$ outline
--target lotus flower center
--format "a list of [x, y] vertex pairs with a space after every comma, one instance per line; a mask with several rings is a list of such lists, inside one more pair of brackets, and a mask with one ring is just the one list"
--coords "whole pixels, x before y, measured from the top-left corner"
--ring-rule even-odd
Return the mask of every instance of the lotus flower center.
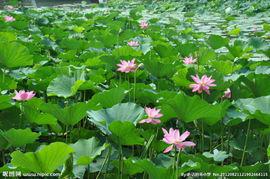
[[155, 117], [150, 115], [148, 117], [152, 119], [153, 118]]

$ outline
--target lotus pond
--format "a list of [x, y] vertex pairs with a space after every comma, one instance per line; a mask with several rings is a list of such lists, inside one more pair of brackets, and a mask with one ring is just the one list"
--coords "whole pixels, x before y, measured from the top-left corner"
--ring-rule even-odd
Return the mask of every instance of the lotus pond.
[[204, 0], [192, 1], [186, 0], [172, 1], [112, 1], [101, 4], [82, 4], [55, 8], [25, 8], [16, 1], [10, 1], [3, 5], [0, 15], [0, 146], [1, 153], [0, 166], [1, 178], [112, 178], [161, 179], [194, 178], [268, 178], [270, 174], [270, 47], [270, 1], [264, 0], [249, 1], [233, 0], [224, 0], [210, 1]]

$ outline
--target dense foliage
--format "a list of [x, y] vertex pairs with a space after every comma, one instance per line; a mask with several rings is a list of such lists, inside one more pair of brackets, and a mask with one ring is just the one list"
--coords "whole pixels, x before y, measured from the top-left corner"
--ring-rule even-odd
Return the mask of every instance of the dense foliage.
[[0, 146], [1, 154], [0, 173], [4, 176], [24, 176], [32, 174], [59, 174], [61, 178], [145, 178], [160, 179], [178, 178], [192, 172], [203, 178], [216, 178], [223, 173], [256, 173], [266, 178], [270, 169], [270, 62], [270, 24], [270, 2], [265, 0], [249, 1], [236, 0], [232, 1], [219, 0], [215, 1], [190, 1], [150, 1], [140, 2], [112, 1], [107, 4], [93, 5], [91, 9], [84, 7], [85, 3], [79, 8], [72, 11], [61, 9], [41, 9], [35, 10], [22, 7], [15, 1], [9, 2], [0, 14]]

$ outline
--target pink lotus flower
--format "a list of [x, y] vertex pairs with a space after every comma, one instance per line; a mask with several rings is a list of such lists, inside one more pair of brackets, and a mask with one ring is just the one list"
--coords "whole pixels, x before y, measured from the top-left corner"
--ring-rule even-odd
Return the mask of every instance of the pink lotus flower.
[[231, 98], [231, 93], [230, 88], [226, 88], [228, 89], [224, 92], [224, 94], [223, 98]]
[[198, 93], [202, 93], [202, 91], [205, 91], [208, 95], [210, 94], [209, 87], [210, 86], [216, 86], [216, 84], [210, 84], [216, 80], [212, 79], [211, 80], [212, 76], [209, 77], [209, 78], [205, 75], [202, 76], [202, 79], [200, 79], [197, 73], [195, 78], [193, 75], [191, 75], [192, 79], [198, 84], [192, 84], [188, 86], [191, 88], [195, 88], [191, 91], [193, 92], [198, 91]]
[[14, 18], [10, 16], [6, 16], [5, 19], [6, 22], [10, 22], [15, 21], [15, 18]]
[[139, 45], [138, 41], [131, 41], [127, 43], [129, 44], [127, 45], [132, 46], [139, 46]]
[[171, 145], [162, 152], [165, 153], [166, 153], [172, 150], [174, 145], [175, 145], [177, 149], [179, 149], [183, 151], [186, 147], [192, 146], [196, 146], [196, 144], [190, 141], [183, 142], [190, 134], [191, 133], [187, 131], [185, 132], [180, 136], [179, 131], [178, 129], [174, 130], [173, 128], [170, 128], [169, 133], [163, 128], [162, 129], [164, 133], [164, 136], [163, 141], [168, 144], [173, 144]]
[[8, 7], [8, 9], [12, 10], [14, 7], [11, 5], [6, 6]]
[[138, 68], [134, 62], [135, 62], [135, 58], [134, 57], [130, 63], [130, 61], [126, 62], [125, 60], [121, 60], [119, 61], [123, 64], [117, 64], [117, 66], [121, 67], [117, 69], [117, 71], [126, 72], [124, 73], [129, 73], [130, 71], [132, 72], [136, 72], [134, 71]]
[[192, 64], [198, 61], [197, 60], [197, 59], [192, 60], [192, 57], [188, 58], [189, 57], [185, 57], [183, 61], [185, 64]]
[[256, 30], [258, 29], [258, 26], [254, 26], [253, 29]]
[[20, 101], [25, 101], [29, 100], [35, 96], [35, 93], [33, 91], [27, 92], [23, 91], [25, 90], [20, 90], [18, 93], [15, 89], [16, 96], [11, 99], [14, 99]]
[[159, 123], [160, 123], [162, 122], [158, 119], [154, 119], [157, 118], [161, 117], [164, 115], [160, 113], [159, 114], [160, 109], [156, 110], [154, 107], [153, 109], [146, 107], [145, 110], [148, 116], [148, 118], [140, 121], [139, 123], [151, 123], [155, 125]]
[[144, 29], [148, 28], [148, 23], [144, 22], [142, 22], [139, 26], [142, 28], [140, 29]]
[[83, 18], [83, 21], [88, 21], [88, 19], [87, 18]]

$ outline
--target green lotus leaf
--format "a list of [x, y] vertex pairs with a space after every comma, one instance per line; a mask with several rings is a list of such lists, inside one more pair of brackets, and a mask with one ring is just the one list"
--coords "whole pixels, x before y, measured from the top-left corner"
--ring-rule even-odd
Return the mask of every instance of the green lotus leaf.
[[125, 92], [124, 94], [125, 89], [123, 88], [114, 88], [108, 91], [104, 91], [103, 93], [98, 93], [93, 96], [91, 100], [92, 101], [97, 104], [99, 104], [103, 107], [105, 108], [109, 108], [119, 103], [124, 99], [125, 95]]
[[[270, 95], [270, 76], [268, 75], [263, 74], [263, 73], [267, 73], [267, 70], [262, 73], [262, 72], [255, 70], [255, 73], [246, 73], [248, 74], [247, 77], [242, 76], [241, 75], [239, 80], [238, 78], [238, 82], [241, 82], [239, 86], [241, 88], [235, 94], [238, 98], [242, 98], [254, 96], [260, 97], [261, 96], [266, 96]], [[246, 94], [241, 90], [244, 89], [246, 88], [248, 95], [244, 95], [242, 94]], [[256, 74], [256, 73], [260, 73], [261, 74]], [[237, 77], [238, 77], [238, 75], [234, 76]]]
[[107, 23], [107, 27], [111, 29], [111, 32], [116, 33], [117, 33], [121, 30], [122, 30], [125, 25], [125, 23], [120, 21], [111, 21]]
[[255, 70], [255, 74], [270, 74], [270, 68], [267, 66], [257, 66]]
[[231, 54], [235, 57], [240, 57], [246, 52], [243, 51], [243, 47], [241, 46], [227, 46], [227, 47]]
[[230, 146], [234, 149], [241, 151], [241, 152], [245, 150], [245, 151], [250, 153], [254, 152], [258, 150], [259, 143], [256, 138], [251, 137], [253, 136], [248, 136], [248, 139], [246, 147], [245, 144], [246, 135], [242, 134], [239, 134], [239, 135], [233, 138], [229, 143]]
[[118, 120], [119, 121], [113, 121], [113, 122], [109, 124], [109, 129], [111, 132], [112, 133], [110, 137], [116, 143], [122, 145], [143, 145], [144, 139], [140, 137], [140, 136], [135, 126], [132, 122], [126, 121], [123, 122]]
[[97, 37], [98, 40], [107, 48], [112, 48], [117, 42], [117, 36], [111, 33], [103, 33], [98, 36]]
[[235, 36], [239, 35], [239, 34], [241, 30], [240, 28], [235, 28], [237, 29], [234, 29], [228, 32], [230, 35], [237, 35]]
[[17, 40], [16, 39], [16, 37], [13, 33], [9, 32], [0, 32], [0, 40], [1, 42], [5, 41], [9, 42]]
[[64, 164], [67, 159], [69, 158], [69, 154], [75, 151], [71, 147], [64, 143], [60, 142], [54, 142], [49, 145], [45, 146], [40, 150], [36, 152], [32, 152], [24, 153], [17, 151], [13, 152], [10, 156], [12, 157], [11, 163], [15, 166], [25, 168], [33, 172], [38, 173], [50, 173], [54, 172], [57, 168]]
[[16, 21], [11, 22], [11, 26], [19, 30], [24, 30], [28, 28], [30, 23], [26, 21], [20, 21], [16, 20]]
[[8, 139], [7, 139], [1, 129], [0, 132], [0, 150], [3, 151], [8, 147], [9, 143]]
[[266, 41], [260, 38], [254, 37], [253, 37], [249, 39], [248, 44], [249, 46], [253, 46], [254, 49], [259, 50], [269, 50], [270, 48], [269, 42]]
[[[153, 162], [158, 166], [156, 167], [169, 168], [171, 166], [173, 166], [174, 158], [169, 156], [166, 154], [161, 153], [157, 155], [153, 160]], [[163, 140], [162, 142], [164, 143]]]
[[215, 51], [207, 48], [200, 48], [199, 51], [198, 63], [202, 65], [209, 64], [207, 63], [211, 60], [214, 60], [216, 58], [216, 54]]
[[203, 155], [208, 158], [212, 158], [215, 160], [213, 161], [221, 162], [223, 161], [230, 156], [231, 158], [232, 156], [231, 152], [230, 154], [226, 154], [226, 151], [218, 151], [216, 148], [213, 152], [213, 154], [212, 154], [209, 152], [204, 152]]
[[6, 4], [9, 5], [16, 6], [20, 4], [21, 4], [21, 2], [16, 0], [9, 0], [11, 1], [7, 1]]
[[221, 73], [225, 75], [226, 75], [233, 72], [234, 71], [233, 68], [234, 65], [233, 64], [231, 61], [214, 61], [210, 64], [213, 64], [211, 65]]
[[168, 43], [161, 42], [157, 41], [153, 41], [152, 43], [154, 47], [154, 50], [158, 53], [161, 58], [164, 58], [173, 56], [177, 56], [177, 50], [172, 46]]
[[[35, 72], [29, 75], [29, 77], [28, 84], [30, 88], [36, 91], [41, 90], [46, 91], [47, 88], [51, 81], [55, 78], [56, 78], [57, 74], [55, 73], [55, 69], [51, 66], [43, 66], [39, 68], [35, 71]], [[41, 79], [43, 80], [40, 80]]]
[[83, 79], [77, 80], [73, 77], [70, 77], [65, 75], [61, 75], [52, 80], [47, 89], [47, 92], [48, 96], [55, 96], [67, 98], [71, 96], [75, 95], [80, 86], [82, 85], [84, 81]]
[[8, 163], [4, 165], [5, 166], [0, 167], [0, 173], [7, 172], [12, 171], [10, 172], [15, 172], [15, 174], [17, 170], [17, 172], [20, 171], [22, 172], [20, 173], [27, 173], [32, 172], [26, 169], [24, 169], [20, 167], [13, 167], [11, 163]]
[[203, 121], [209, 125], [213, 125], [221, 119], [225, 113], [223, 108], [222, 105], [217, 104], [215, 105], [208, 104], [207, 102], [199, 98], [197, 95], [192, 97], [188, 96], [186, 96], [183, 94], [179, 94], [172, 99], [168, 100], [168, 103], [178, 116], [179, 118], [185, 122], [191, 122], [195, 120], [202, 119], [203, 119]]
[[6, 138], [12, 146], [16, 147], [20, 147], [26, 144], [32, 143], [41, 135], [40, 133], [32, 132], [31, 129], [28, 128], [24, 129], [15, 129], [13, 128], [4, 133], [4, 134]]
[[138, 31], [130, 30], [131, 29], [126, 29], [126, 30], [121, 32], [119, 38], [120, 41], [128, 40], [132, 38], [134, 38], [140, 33]]
[[77, 51], [75, 50], [69, 50], [65, 53], [62, 53], [58, 55], [60, 56], [57, 56], [65, 61], [74, 61], [72, 60], [76, 59], [76, 55]]
[[[124, 166], [125, 168], [123, 172], [126, 174], [133, 175], [137, 174], [138, 173], [142, 173], [144, 170], [143, 169], [132, 162], [133, 159], [131, 158], [124, 160]], [[115, 160], [111, 162], [112, 165], [117, 168], [119, 167], [119, 161], [117, 160]]]
[[146, 59], [144, 62], [144, 66], [147, 71], [148, 71], [153, 75], [157, 77], [169, 77], [173, 76], [176, 71], [175, 65], [174, 64], [164, 63], [161, 62], [157, 59]]
[[70, 152], [69, 157], [65, 162], [63, 166], [63, 168], [61, 172], [61, 176], [60, 174], [59, 179], [71, 177], [72, 178], [74, 177], [73, 170], [73, 154], [71, 153]]
[[82, 27], [78, 27], [76, 26], [72, 28], [75, 32], [80, 33], [82, 33], [85, 29]]
[[28, 104], [27, 104], [25, 105], [24, 106], [24, 114], [28, 122], [34, 123], [42, 125], [43, 124], [48, 124], [55, 125], [57, 124], [57, 120], [53, 115], [46, 113], [40, 113], [40, 110], [37, 108]]
[[42, 19], [38, 19], [37, 21], [39, 25], [46, 25], [50, 23], [48, 22], [50, 22], [48, 18], [40, 18]]
[[254, 98], [238, 99], [235, 103], [236, 105], [241, 111], [246, 113], [254, 118], [259, 120], [263, 123], [267, 125], [270, 125], [270, 96], [261, 96], [263, 97]]
[[173, 79], [174, 83], [178, 86], [182, 86], [187, 87], [191, 84], [193, 83], [191, 82], [190, 81], [186, 79], [186, 76], [188, 72], [188, 68], [182, 68], [178, 70], [175, 74], [172, 79]]
[[[109, 164], [114, 160], [120, 159], [119, 158], [119, 152], [118, 148], [120, 147], [113, 145], [112, 145], [107, 148], [107, 149], [103, 151], [101, 155], [95, 158], [95, 162], [93, 162], [90, 164], [91, 170], [92, 168], [91, 173], [99, 172], [104, 162], [104, 159], [105, 161], [108, 154], [109, 150], [111, 150], [111, 153], [109, 156], [109, 161], [108, 170], [114, 169], [113, 168], [113, 166]], [[107, 168], [103, 168], [102, 172], [105, 173], [106, 169]], [[84, 167], [87, 169], [87, 166], [83, 165], [78, 165]], [[110, 148], [111, 146], [111, 149]]]
[[143, 52], [144, 56], [146, 54], [151, 50], [152, 46], [150, 42], [150, 38], [148, 39], [143, 39], [147, 41], [145, 42], [139, 46], [139, 49]]
[[240, 123], [245, 121], [247, 116], [249, 115], [246, 114], [241, 112], [237, 112], [236, 109], [232, 108], [229, 108], [227, 111], [225, 116], [224, 117], [224, 124], [228, 126], [234, 126]]
[[61, 41], [61, 46], [64, 48], [71, 50], [77, 50], [81, 48], [81, 44], [79, 40], [73, 38], [71, 39], [65, 39]]
[[260, 177], [268, 177], [265, 174], [268, 174], [269, 170], [270, 160], [267, 160], [269, 161], [264, 163], [260, 161], [255, 163], [255, 164], [245, 166], [241, 167], [241, 172], [250, 173], [262, 173], [263, 175]]
[[21, 112], [19, 108], [15, 106], [14, 106], [7, 108], [1, 111], [0, 116], [0, 128], [3, 130], [8, 130], [12, 128], [19, 128], [23, 126], [21, 125], [25, 125], [25, 121], [24, 118], [21, 117]]
[[214, 49], [218, 49], [225, 46], [229, 43], [230, 40], [228, 38], [224, 38], [218, 35], [210, 35], [206, 42]]
[[98, 111], [88, 111], [88, 116], [90, 117], [87, 119], [97, 125], [98, 128], [104, 133], [109, 135], [111, 133], [108, 127], [110, 123], [111, 123], [118, 120], [123, 122], [127, 121], [131, 122], [136, 125], [136, 124], [140, 118], [144, 115], [144, 109], [138, 105], [134, 103], [122, 103], [115, 105], [111, 108], [106, 109], [102, 109]]
[[[129, 46], [122, 46], [124, 47], [116, 48], [112, 51], [112, 54], [117, 57], [128, 57], [126, 56], [134, 57], [138, 57], [142, 55], [142, 52], [138, 51], [137, 51], [131, 47]], [[122, 59], [125, 60], [133, 60], [131, 59]]]
[[191, 17], [195, 16], [196, 13], [194, 12], [185, 12], [184, 17]]
[[101, 63], [100, 62], [100, 58], [99, 57], [95, 57], [93, 58], [88, 58], [86, 62], [84, 63], [87, 67], [91, 67], [100, 65]]
[[185, 162], [180, 166], [179, 171], [179, 176], [181, 176], [181, 174], [186, 173], [186, 172], [194, 170], [199, 169], [201, 168], [201, 164], [199, 162], [195, 162], [191, 160], [187, 160], [189, 161]]
[[14, 79], [9, 76], [5, 74], [1, 71], [0, 72], [0, 90], [7, 90], [16, 89], [17, 87], [17, 83]]
[[135, 8], [137, 9], [132, 9], [129, 13], [129, 15], [132, 19], [137, 20], [141, 18], [142, 16], [139, 12], [142, 10]]
[[87, 115], [86, 111], [90, 109], [91, 107], [92, 106], [81, 102], [82, 103], [77, 103], [64, 108], [63, 110], [59, 105], [55, 104], [48, 103], [44, 104], [41, 105], [40, 109], [44, 112], [48, 113], [52, 115], [60, 121], [66, 125], [73, 126], [76, 124], [86, 116], [88, 116]]
[[11, 96], [1, 95], [0, 98], [0, 110], [2, 110], [8, 108], [12, 106], [12, 104], [8, 102], [13, 98]]
[[148, 159], [144, 159], [142, 160], [134, 160], [132, 161], [136, 166], [140, 167], [146, 171], [150, 176], [151, 178], [160, 179], [168, 178], [169, 179], [173, 177], [173, 173], [171, 168], [168, 169], [166, 168], [157, 167], [155, 164]]
[[178, 47], [182, 57], [188, 57], [194, 53], [195, 52], [199, 50], [199, 49], [196, 45], [189, 43], [187, 44], [178, 45], [180, 46]]
[[[230, 165], [219, 166], [219, 165], [212, 164], [208, 161], [206, 157], [205, 157], [201, 154], [190, 155], [186, 155], [182, 154], [181, 157], [181, 161], [186, 162], [192, 161], [191, 166], [196, 164], [193, 163], [195, 163], [201, 167], [198, 168], [194, 170], [197, 171], [204, 172], [206, 173], [210, 171], [218, 174], [232, 172], [236, 172], [239, 170], [235, 163], [234, 163]], [[215, 177], [211, 177], [211, 173], [210, 172], [210, 177], [206, 177], [209, 178], [217, 178]]]
[[75, 144], [70, 144], [70, 145], [74, 150], [75, 151], [73, 155], [74, 155], [74, 163], [77, 165], [87, 165], [91, 163], [97, 156], [101, 155], [102, 151], [104, 151], [108, 146], [109, 145], [105, 143], [102, 145], [98, 139], [94, 137], [93, 137], [89, 139], [82, 139], [78, 140]]
[[[145, 85], [144, 83], [136, 83], [136, 93], [135, 91], [136, 97], [136, 102], [142, 105], [146, 105], [150, 103], [155, 102], [158, 98], [156, 94], [158, 93], [149, 85]], [[131, 89], [131, 96], [134, 96], [134, 87], [132, 91]]]
[[33, 63], [32, 55], [31, 55], [26, 47], [16, 42], [0, 42], [0, 66], [4, 67], [5, 68], [10, 68], [26, 66], [34, 64]]
[[270, 30], [270, 25], [265, 23], [264, 22], [263, 27], [264, 30], [269, 32]]

